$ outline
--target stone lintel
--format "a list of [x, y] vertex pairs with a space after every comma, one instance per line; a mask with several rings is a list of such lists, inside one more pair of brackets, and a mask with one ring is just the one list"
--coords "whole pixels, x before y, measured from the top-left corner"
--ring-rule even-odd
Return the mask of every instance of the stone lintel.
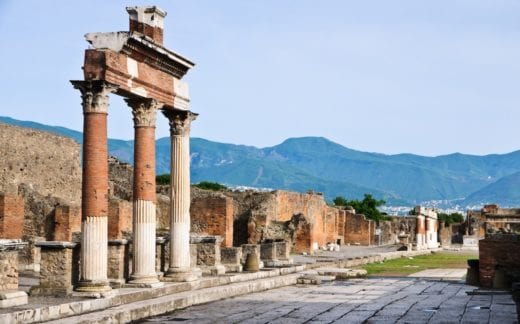
[[35, 246], [43, 248], [54, 249], [71, 249], [75, 248], [78, 244], [78, 243], [62, 241], [40, 241], [42, 242], [37, 242], [36, 241]]
[[125, 239], [111, 239], [113, 240], [108, 240], [108, 245], [127, 245], [129, 242], [129, 240]]
[[222, 241], [223, 240], [221, 236], [215, 235], [209, 235], [207, 236], [190, 236], [190, 244], [207, 243], [220, 244]]
[[5, 251], [21, 250], [22, 249], [28, 244], [27, 242], [23, 242], [20, 240], [12, 239], [0, 239], [0, 252]]
[[106, 33], [86, 33], [85, 38], [92, 46], [96, 50], [104, 51], [108, 50], [113, 52], [125, 54], [129, 57], [134, 59], [141, 58], [137, 61], [147, 62], [151, 66], [179, 79], [181, 79], [195, 64], [186, 58], [158, 44], [143, 37], [126, 32], [110, 32]]

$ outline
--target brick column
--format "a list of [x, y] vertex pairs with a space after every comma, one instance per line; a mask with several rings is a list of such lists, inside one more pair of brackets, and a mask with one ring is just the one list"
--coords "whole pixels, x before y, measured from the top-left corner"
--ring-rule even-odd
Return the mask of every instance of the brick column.
[[156, 112], [162, 105], [153, 99], [134, 98], [125, 100], [132, 109], [135, 130], [134, 155], [133, 198], [133, 253], [132, 272], [129, 283], [138, 284], [151, 284], [159, 282], [155, 268], [156, 195], [155, 168], [155, 134]]
[[169, 268], [165, 276], [175, 281], [192, 281], [197, 279], [200, 275], [200, 270], [191, 267], [190, 256], [190, 168], [189, 137], [191, 123], [198, 115], [189, 111], [177, 110], [163, 110], [164, 115], [168, 118], [170, 124], [171, 140], [171, 162], [170, 195], [171, 200], [170, 215], [170, 251]]
[[101, 80], [93, 81], [71, 81], [74, 87], [81, 91], [84, 117], [82, 191], [82, 220], [81, 243], [81, 277], [76, 290], [83, 292], [102, 292], [111, 290], [107, 278], [107, 245], [108, 193], [107, 114], [109, 103], [109, 94], [117, 90], [117, 86]]

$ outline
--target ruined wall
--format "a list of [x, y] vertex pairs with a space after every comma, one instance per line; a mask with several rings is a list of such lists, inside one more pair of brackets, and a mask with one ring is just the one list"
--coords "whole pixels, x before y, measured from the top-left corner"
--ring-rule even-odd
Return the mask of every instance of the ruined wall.
[[109, 191], [109, 196], [129, 201], [132, 201], [133, 179], [133, 168], [130, 164], [120, 161], [116, 158], [111, 156], [108, 160]]
[[479, 260], [480, 284], [485, 287], [492, 287], [495, 273], [498, 269], [502, 270], [508, 278], [510, 280], [520, 280], [520, 235], [512, 234], [496, 234], [479, 241]]
[[5, 239], [21, 239], [22, 237], [24, 222], [24, 201], [21, 197], [12, 195], [7, 195], [0, 193], [0, 238]]
[[217, 193], [213, 194], [207, 192], [203, 194], [199, 192], [196, 196], [192, 198], [190, 210], [191, 218], [191, 231], [197, 233], [202, 234], [217, 235], [221, 236], [223, 240], [221, 244], [224, 247], [233, 247], [233, 211], [234, 205], [232, 199], [222, 194]]
[[374, 225], [371, 223], [375, 223], [368, 219], [362, 214], [354, 214], [347, 211], [346, 215], [345, 228], [345, 234], [344, 239], [345, 243], [365, 245], [372, 245], [374, 238]]
[[53, 240], [56, 241], [65, 241], [72, 242], [75, 233], [79, 234], [81, 231], [81, 208], [76, 206], [75, 207], [65, 206], [56, 206], [54, 213], [54, 221]]
[[80, 205], [81, 189], [80, 145], [71, 139], [50, 133], [30, 129], [7, 125], [0, 123], [0, 169], [0, 192], [17, 194], [20, 183], [29, 184], [30, 188], [44, 196], [50, 196], [62, 199], [66, 204], [75, 205]]

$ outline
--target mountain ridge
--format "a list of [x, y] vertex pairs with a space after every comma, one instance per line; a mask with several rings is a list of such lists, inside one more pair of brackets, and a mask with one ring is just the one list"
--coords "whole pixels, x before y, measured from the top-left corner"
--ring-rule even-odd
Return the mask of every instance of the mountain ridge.
[[[487, 189], [501, 202], [520, 204], [520, 188], [517, 193], [510, 181], [517, 181], [514, 177], [500, 184], [499, 180], [520, 172], [520, 150], [504, 154], [490, 154], [481, 156], [458, 153], [429, 157], [406, 153], [392, 155], [359, 151], [345, 147], [324, 137], [307, 136], [298, 138], [288, 138], [281, 143], [270, 147], [259, 148], [252, 146], [216, 142], [200, 138], [191, 138], [191, 176], [193, 183], [204, 180], [216, 181], [236, 186], [261, 187], [301, 191], [314, 190], [323, 192], [328, 200], [340, 195], [350, 198], [360, 198], [365, 193], [371, 193], [394, 204], [398, 203], [411, 205], [431, 200], [448, 200], [473, 197], [465, 202], [475, 202], [474, 197], [485, 197]], [[0, 122], [47, 131], [70, 137], [81, 143], [83, 133], [62, 127], [23, 121], [0, 116]], [[108, 139], [109, 153], [127, 162], [133, 162], [133, 140]], [[156, 140], [156, 155], [157, 173], [169, 173], [170, 138], [164, 137]], [[498, 194], [501, 185], [508, 187], [508, 196], [501, 198]]]

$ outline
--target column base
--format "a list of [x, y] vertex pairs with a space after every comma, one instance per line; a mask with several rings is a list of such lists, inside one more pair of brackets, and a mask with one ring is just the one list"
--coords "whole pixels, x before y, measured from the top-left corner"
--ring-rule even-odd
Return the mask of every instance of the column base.
[[202, 271], [198, 268], [169, 268], [165, 275], [162, 279], [162, 281], [171, 282], [188, 282], [197, 280], [202, 277]]
[[111, 291], [112, 289], [110, 286], [108, 281], [104, 282], [90, 282], [80, 281], [74, 291], [78, 292], [91, 293], [103, 293]]
[[150, 288], [159, 287], [163, 285], [159, 280], [157, 275], [155, 274], [153, 275], [147, 275], [149, 276], [141, 275], [131, 275], [129, 281], [123, 286], [125, 287], [129, 287]]

